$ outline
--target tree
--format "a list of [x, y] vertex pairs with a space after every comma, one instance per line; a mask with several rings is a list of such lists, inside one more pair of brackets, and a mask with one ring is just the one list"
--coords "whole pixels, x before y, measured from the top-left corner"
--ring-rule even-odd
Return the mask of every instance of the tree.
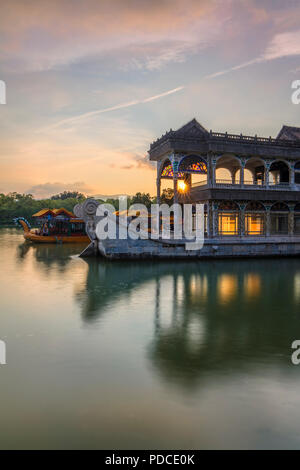
[[83, 200], [85, 199], [85, 195], [76, 191], [65, 191], [61, 193], [53, 196], [52, 195], [51, 200], [57, 200], [74, 199]]
[[145, 205], [148, 209], [150, 208], [153, 201], [149, 193], [144, 193], [138, 192], [128, 201], [129, 203], [129, 205], [137, 204], [141, 204]]
[[75, 205], [84, 200], [78, 198], [80, 193], [73, 193], [69, 192], [69, 195], [75, 195], [75, 197], [69, 197], [65, 199], [62, 198], [58, 199], [52, 199], [35, 200], [31, 194], [22, 194], [15, 192], [6, 195], [1, 193], [0, 196], [0, 224], [12, 224], [15, 217], [24, 217], [31, 222], [34, 222], [32, 215], [44, 208], [54, 209], [63, 207], [69, 211], [73, 211]]
[[174, 190], [170, 188], [166, 188], [168, 189], [164, 189], [162, 192], [160, 199], [161, 204], [168, 204], [170, 207], [173, 203], [174, 197]]

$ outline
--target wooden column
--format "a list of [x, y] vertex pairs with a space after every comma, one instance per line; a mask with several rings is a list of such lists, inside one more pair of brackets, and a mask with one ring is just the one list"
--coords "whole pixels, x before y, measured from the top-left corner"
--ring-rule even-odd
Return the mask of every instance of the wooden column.
[[290, 169], [289, 170], [289, 184], [292, 186], [296, 185], [295, 184], [295, 166], [292, 162]]
[[245, 237], [245, 209], [246, 205], [244, 204], [240, 204], [239, 219], [239, 236], [241, 237]]
[[245, 160], [242, 160], [241, 158], [240, 178], [240, 184], [242, 188], [244, 185], [244, 176], [245, 164]]
[[160, 204], [161, 187], [161, 180], [159, 176], [156, 181], [157, 191], [157, 204]]
[[269, 187], [269, 183], [270, 169], [270, 165], [271, 164], [267, 163], [265, 169], [265, 185], [267, 189]]
[[174, 172], [173, 180], [174, 188], [174, 204], [177, 204], [178, 202], [178, 177], [177, 172]]
[[210, 166], [210, 183], [212, 187], [215, 187], [216, 183], [216, 159], [212, 158], [211, 157]]
[[210, 208], [209, 201], [207, 201], [206, 204], [206, 224], [207, 238], [210, 238]]
[[235, 179], [236, 171], [235, 170], [231, 170], [231, 176], [233, 186], [235, 183]]
[[270, 213], [271, 206], [267, 206], [266, 209], [266, 236], [269, 237], [270, 237], [271, 233], [271, 211]]
[[212, 236], [213, 238], [217, 236], [218, 234], [218, 205], [214, 203], [212, 203], [212, 209], [211, 213], [212, 223]]
[[293, 236], [294, 234], [294, 215], [295, 217], [294, 208], [294, 203], [293, 205], [289, 205], [290, 213], [289, 211], [288, 220], [288, 232], [290, 236]]

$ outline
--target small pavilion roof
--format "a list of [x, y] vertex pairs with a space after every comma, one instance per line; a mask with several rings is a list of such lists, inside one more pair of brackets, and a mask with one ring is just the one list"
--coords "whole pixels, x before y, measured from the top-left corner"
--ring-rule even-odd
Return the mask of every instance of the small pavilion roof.
[[53, 211], [50, 209], [46, 208], [44, 209], [43, 209], [32, 215], [34, 216], [31, 217], [43, 217], [49, 214], [52, 215], [53, 215]]
[[46, 208], [44, 209], [43, 209], [32, 215], [34, 216], [31, 217], [44, 217], [48, 215], [55, 217], [59, 215], [64, 214], [69, 217], [72, 218], [76, 218], [74, 214], [70, 211], [67, 210], [63, 208], [57, 209], [52, 209]]
[[61, 209], [53, 209], [53, 212], [55, 216], [59, 215], [64, 214], [72, 218], [75, 218], [75, 216], [72, 212], [67, 210], [63, 208], [59, 208]]

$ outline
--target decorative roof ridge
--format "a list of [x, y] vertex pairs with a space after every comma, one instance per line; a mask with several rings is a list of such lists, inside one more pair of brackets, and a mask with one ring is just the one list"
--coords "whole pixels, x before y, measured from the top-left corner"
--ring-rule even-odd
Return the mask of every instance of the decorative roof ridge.
[[[205, 136], [209, 137], [209, 132], [195, 119], [197, 118], [193, 118], [193, 119], [185, 124], [175, 131], [172, 128], [160, 137], [151, 143], [150, 148], [159, 144], [167, 139], [172, 136], [172, 137], [177, 136], [182, 136], [190, 131], [194, 128], [196, 132], [198, 131], [199, 136], [205, 137]], [[195, 135], [192, 137], [196, 137]]]
[[217, 139], [227, 141], [237, 141], [252, 144], [265, 144], [284, 145], [296, 147], [300, 147], [300, 127], [283, 125], [283, 126], [276, 138], [271, 136], [267, 137], [260, 137], [256, 135], [253, 136], [240, 134], [236, 134], [225, 132], [220, 132], [208, 131], [194, 118], [176, 131], [171, 129], [155, 141], [150, 144], [150, 150], [154, 149], [162, 143], [168, 140], [168, 139], [177, 137], [179, 139], [208, 141]]

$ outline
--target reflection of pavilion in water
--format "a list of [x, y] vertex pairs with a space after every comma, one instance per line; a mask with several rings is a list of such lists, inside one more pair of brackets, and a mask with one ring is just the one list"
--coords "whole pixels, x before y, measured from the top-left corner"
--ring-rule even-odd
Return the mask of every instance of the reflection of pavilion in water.
[[139, 295], [139, 290], [147, 283], [147, 289], [152, 289], [153, 302], [154, 334], [148, 346], [148, 356], [154, 368], [160, 372], [165, 378], [186, 386], [194, 386], [201, 376], [209, 371], [235, 369], [240, 371], [254, 364], [257, 358], [275, 361], [285, 360], [289, 364], [290, 346], [295, 336], [295, 332], [300, 331], [300, 322], [298, 315], [300, 300], [300, 276], [299, 261], [290, 259], [287, 263], [272, 260], [262, 263], [256, 260], [234, 262], [224, 261], [193, 263], [119, 263], [101, 262], [91, 259], [88, 263], [88, 276], [85, 290], [77, 294], [85, 321], [92, 321], [105, 314], [106, 307], [132, 295]]
[[[80, 305], [83, 321], [91, 323], [107, 313], [114, 306], [118, 309], [118, 303], [139, 295], [146, 289], [153, 311], [153, 334], [146, 345], [147, 356], [155, 370], [167, 380], [192, 389], [204, 375], [215, 371], [224, 372], [231, 370], [239, 372], [254, 366], [258, 360], [290, 364], [290, 346], [300, 330], [299, 308], [300, 304], [300, 269], [298, 260], [268, 260], [264, 262], [257, 260], [225, 261], [179, 262], [132, 262], [128, 263], [100, 261], [92, 258], [87, 261], [78, 260], [77, 270], [87, 272], [86, 281], [75, 288], [75, 296]], [[77, 247], [67, 246], [33, 246], [25, 243], [18, 246], [18, 261], [24, 264], [31, 255], [47, 275], [53, 270], [66, 274], [73, 273], [75, 264], [71, 262]]]

